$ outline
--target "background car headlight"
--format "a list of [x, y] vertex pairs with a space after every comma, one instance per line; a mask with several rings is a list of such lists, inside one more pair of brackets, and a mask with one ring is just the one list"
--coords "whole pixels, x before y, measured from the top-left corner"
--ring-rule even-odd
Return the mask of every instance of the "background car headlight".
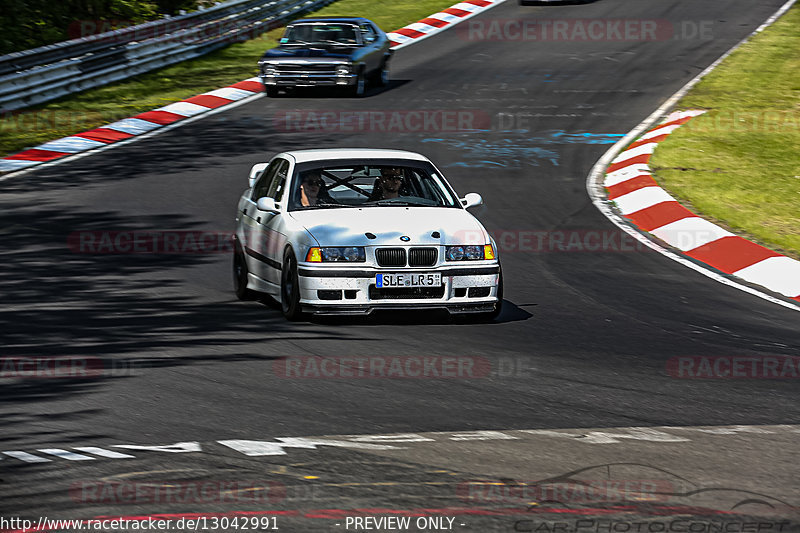
[[346, 64], [342, 64], [337, 66], [336, 71], [336, 75], [339, 76], [346, 76], [350, 74], [351, 73], [351, 69], [350, 65]]
[[264, 76], [275, 76], [277, 72], [277, 69], [276, 69], [274, 64], [267, 63], [263, 63], [265, 64], [262, 64], [262, 72]]
[[446, 246], [445, 258], [448, 261], [477, 260], [494, 259], [494, 254], [491, 245], [464, 245], [462, 246]]
[[365, 262], [365, 247], [311, 247], [306, 257], [306, 262]]

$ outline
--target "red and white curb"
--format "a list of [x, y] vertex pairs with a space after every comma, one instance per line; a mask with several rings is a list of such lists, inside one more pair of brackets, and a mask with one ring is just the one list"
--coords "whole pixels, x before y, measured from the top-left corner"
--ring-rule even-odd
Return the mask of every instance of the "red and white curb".
[[13, 172], [86, 152], [106, 148], [113, 144], [149, 134], [155, 131], [196, 116], [224, 107], [251, 97], [258, 96], [264, 91], [259, 79], [254, 77], [224, 88], [215, 90], [181, 101], [91, 130], [49, 142], [10, 156], [0, 159], [0, 172]]
[[478, 14], [505, 1], [506, 0], [465, 0], [448, 8], [416, 22], [388, 34], [393, 49], [397, 49], [439, 32], [455, 24]]
[[[586, 179], [586, 189], [595, 207], [617, 227], [647, 247], [684, 266], [715, 281], [794, 311], [800, 311], [800, 291], [797, 261], [768, 250], [764, 251], [754, 243], [730, 238], [736, 236], [698, 217], [689, 211], [681, 211], [682, 206], [653, 182], [649, 182], [649, 168], [646, 164], [655, 146], [645, 146], [661, 140], [699, 112], [687, 112], [671, 115], [654, 130], [646, 131], [665, 117], [696, 84], [715, 69], [730, 55], [757, 34], [763, 31], [788, 12], [797, 0], [787, 0], [772, 16], [686, 84], [597, 160]], [[676, 237], [678, 231], [687, 227], [702, 230], [703, 235]], [[664, 203], [665, 205], [651, 211], [662, 216], [645, 219], [643, 210]], [[742, 283], [742, 280], [765, 287], [789, 299], [777, 297], [754, 286]], [[609, 199], [607, 188], [627, 182], [628, 192], [624, 186], [614, 190], [615, 198]], [[656, 188], [621, 200], [629, 192], [635, 192], [638, 185], [643, 189]], [[672, 247], [665, 247], [641, 230], [651, 232]], [[629, 171], [609, 176], [623, 167], [624, 163], [629, 163]], [[632, 150], [621, 159], [620, 154], [628, 148]], [[668, 209], [675, 209], [677, 213], [670, 218]], [[634, 218], [640, 219], [641, 227], [632, 222]], [[612, 203], [621, 206], [620, 210], [612, 209]], [[665, 227], [674, 222], [678, 222], [677, 226]]]
[[[236, 104], [244, 103], [247, 98], [263, 97], [263, 87], [258, 77], [253, 77], [224, 88], [212, 91], [88, 131], [49, 142], [0, 159], [0, 174], [7, 174], [66, 159], [107, 148], [115, 144], [170, 129], [189, 119]], [[388, 34], [394, 49], [401, 48], [456, 24], [506, 0], [465, 0], [445, 10]]]
[[676, 129], [704, 111], [683, 111], [671, 113], [662, 123], [650, 130], [616, 157], [606, 171], [604, 185], [608, 193], [608, 199], [613, 201], [621, 214], [639, 228], [651, 234], [684, 254], [721, 272], [761, 286], [800, 302], [800, 262], [738, 236], [696, 215], [684, 207], [656, 183], [648, 163], [656, 147]]

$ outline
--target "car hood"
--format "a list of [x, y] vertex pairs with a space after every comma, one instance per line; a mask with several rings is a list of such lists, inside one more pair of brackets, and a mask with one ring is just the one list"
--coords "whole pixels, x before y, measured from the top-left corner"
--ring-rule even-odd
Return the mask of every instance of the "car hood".
[[[406, 207], [369, 207], [365, 208], [345, 208], [319, 209], [304, 211], [292, 211], [291, 216], [308, 230], [321, 246], [435, 245], [444, 244], [487, 244], [487, 235], [481, 224], [466, 210], [454, 208]], [[366, 233], [376, 235], [374, 239], [367, 238]], [[402, 236], [409, 237], [408, 241], [400, 240]], [[439, 238], [432, 235], [439, 232]]]
[[279, 60], [283, 59], [287, 60], [312, 58], [316, 59], [349, 60], [352, 53], [356, 47], [338, 46], [333, 46], [327, 47], [320, 45], [312, 48], [286, 47], [281, 47], [270, 49], [263, 55], [262, 60]]

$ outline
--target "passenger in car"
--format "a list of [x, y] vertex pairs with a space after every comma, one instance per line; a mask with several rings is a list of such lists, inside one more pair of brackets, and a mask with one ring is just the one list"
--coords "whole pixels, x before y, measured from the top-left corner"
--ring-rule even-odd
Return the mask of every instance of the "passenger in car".
[[404, 183], [404, 172], [402, 168], [396, 167], [389, 167], [382, 170], [381, 176], [377, 179], [371, 195], [368, 201], [374, 201], [378, 200], [396, 198], [400, 196], [401, 188]]

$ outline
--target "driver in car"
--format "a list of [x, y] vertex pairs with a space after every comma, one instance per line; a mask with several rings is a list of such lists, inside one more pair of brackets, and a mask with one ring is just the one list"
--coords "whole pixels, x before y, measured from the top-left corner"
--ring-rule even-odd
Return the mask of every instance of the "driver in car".
[[328, 200], [324, 191], [321, 195], [321, 190], [325, 184], [319, 170], [312, 170], [305, 173], [300, 186], [301, 196], [301, 206], [313, 206], [322, 201]]
[[400, 190], [404, 181], [404, 172], [402, 168], [396, 167], [389, 167], [382, 170], [381, 175], [378, 179], [372, 194], [370, 200], [379, 200], [396, 198], [400, 196]]

